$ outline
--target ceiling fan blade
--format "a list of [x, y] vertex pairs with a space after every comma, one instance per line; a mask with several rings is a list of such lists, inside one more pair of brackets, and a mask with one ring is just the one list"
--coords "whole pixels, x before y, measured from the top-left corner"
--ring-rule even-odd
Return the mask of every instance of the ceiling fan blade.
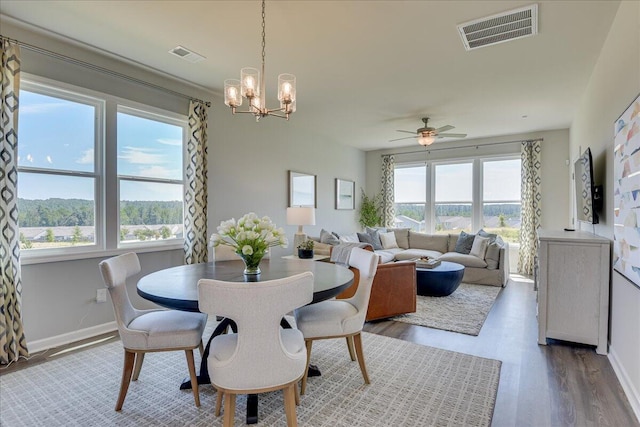
[[414, 131], [398, 130], [395, 131], [400, 132], [414, 134], [415, 136], [416, 132]]
[[406, 137], [400, 138], [389, 140], [389, 142], [400, 141], [398, 140], [413, 139], [418, 137], [416, 136], [412, 136], [410, 137]]
[[446, 125], [436, 129], [435, 128], [435, 132], [439, 133], [441, 132], [445, 132], [449, 130], [454, 129], [455, 127], [450, 125]]
[[467, 136], [467, 134], [462, 134], [449, 133], [445, 134], [438, 134], [437, 136], [438, 138], [445, 137], [457, 137], [462, 138]]

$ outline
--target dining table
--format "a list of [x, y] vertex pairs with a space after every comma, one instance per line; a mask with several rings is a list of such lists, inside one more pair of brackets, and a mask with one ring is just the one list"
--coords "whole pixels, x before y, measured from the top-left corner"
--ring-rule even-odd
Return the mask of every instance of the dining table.
[[[201, 263], [171, 267], [148, 274], [140, 278], [137, 284], [137, 293], [143, 298], [166, 308], [187, 311], [198, 312], [198, 280], [203, 279], [212, 279], [230, 282], [256, 282], [256, 287], [263, 281], [285, 278], [308, 271], [312, 272], [314, 277], [314, 288], [312, 304], [334, 297], [353, 284], [354, 277], [353, 272], [341, 265], [327, 262], [295, 259], [272, 258], [261, 262], [260, 267], [261, 273], [256, 275], [247, 275], [243, 273], [245, 265], [242, 260]], [[210, 384], [207, 360], [213, 338], [225, 332], [229, 328], [235, 331], [235, 324], [232, 319], [221, 318], [208, 341], [202, 356], [198, 377], [198, 384]], [[249, 395], [247, 399], [247, 424], [254, 424], [258, 422], [257, 395]], [[191, 381], [187, 379], [181, 384], [180, 389], [191, 389]], [[284, 327], [290, 327], [284, 319], [280, 324]], [[320, 375], [318, 370], [315, 374]]]

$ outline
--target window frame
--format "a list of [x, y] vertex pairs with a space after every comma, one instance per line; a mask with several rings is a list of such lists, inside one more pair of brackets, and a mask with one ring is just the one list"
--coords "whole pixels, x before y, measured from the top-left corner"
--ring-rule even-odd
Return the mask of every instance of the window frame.
[[[183, 207], [183, 222], [184, 220], [184, 198], [185, 174], [187, 162], [188, 122], [187, 114], [178, 113], [75, 85], [23, 72], [21, 79], [21, 89], [46, 95], [59, 97], [60, 93], [68, 95], [64, 99], [76, 101], [68, 96], [76, 96], [80, 99], [95, 99], [101, 103], [100, 115], [96, 114], [96, 122], [95, 126], [96, 140], [94, 151], [94, 197], [95, 213], [94, 211], [95, 237], [94, 244], [61, 248], [29, 250], [21, 250], [21, 264], [23, 265], [114, 256], [133, 250], [139, 253], [184, 249], [184, 237], [154, 241], [119, 244], [119, 182], [117, 172], [117, 112], [119, 107], [142, 111], [151, 116], [177, 121], [183, 124], [182, 165]], [[18, 167], [18, 174], [34, 172], [41, 173], [41, 168]], [[73, 171], [68, 176], [87, 176], [86, 172]], [[50, 174], [65, 174], [66, 171], [46, 171]]]

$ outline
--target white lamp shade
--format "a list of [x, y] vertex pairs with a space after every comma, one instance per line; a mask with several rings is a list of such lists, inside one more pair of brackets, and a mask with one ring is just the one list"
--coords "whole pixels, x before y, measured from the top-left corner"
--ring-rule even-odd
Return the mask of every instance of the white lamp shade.
[[315, 225], [315, 208], [311, 207], [288, 207], [287, 210], [287, 225]]

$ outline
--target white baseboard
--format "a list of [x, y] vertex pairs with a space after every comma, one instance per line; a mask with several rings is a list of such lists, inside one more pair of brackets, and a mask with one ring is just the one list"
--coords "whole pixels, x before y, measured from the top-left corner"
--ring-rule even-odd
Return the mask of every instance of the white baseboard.
[[117, 323], [114, 321], [91, 327], [43, 339], [30, 342], [27, 342], [27, 347], [30, 353], [34, 353], [74, 342], [117, 330]]
[[631, 381], [626, 371], [617, 357], [614, 348], [610, 347], [608, 358], [613, 368], [634, 413], [640, 423], [640, 394]]

